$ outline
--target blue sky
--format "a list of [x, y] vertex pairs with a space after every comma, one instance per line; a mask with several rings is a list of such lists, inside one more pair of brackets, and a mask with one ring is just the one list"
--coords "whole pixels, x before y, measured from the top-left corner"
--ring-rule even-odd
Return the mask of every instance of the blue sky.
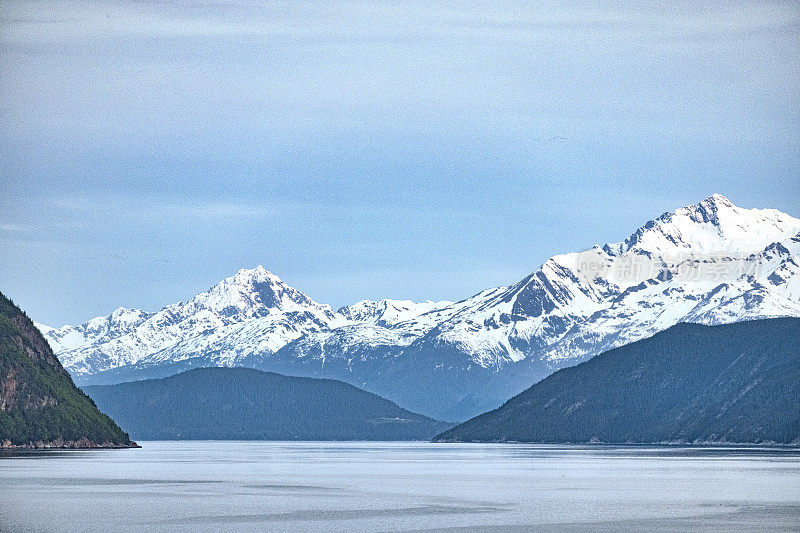
[[151, 310], [188, 298], [243, 267], [262, 265], [319, 301], [339, 306], [364, 298], [461, 299], [484, 288], [516, 282], [552, 255], [623, 239], [649, 218], [720, 192], [744, 207], [773, 207], [800, 216], [800, 7], [794, 2], [629, 3], [610, 8], [591, 3], [397, 2], [86, 2], [10, 2], [0, 4], [0, 288], [39, 321], [54, 325], [83, 321], [123, 305]]

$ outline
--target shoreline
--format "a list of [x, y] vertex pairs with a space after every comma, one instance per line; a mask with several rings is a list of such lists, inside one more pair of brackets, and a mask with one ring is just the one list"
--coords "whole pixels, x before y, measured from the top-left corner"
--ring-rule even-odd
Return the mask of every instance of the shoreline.
[[648, 442], [608, 442], [574, 441], [559, 442], [555, 441], [526, 441], [504, 440], [466, 440], [432, 439], [431, 444], [495, 444], [526, 445], [571, 446], [601, 447], [605, 446], [614, 447], [653, 447], [657, 446], [664, 447], [717, 447], [740, 448], [750, 447], [765, 448], [800, 448], [800, 442], [792, 443], [780, 443], [771, 441], [753, 442], [698, 441], [692, 442], [670, 441]]
[[0, 452], [13, 451], [43, 451], [66, 450], [87, 450], [110, 449], [126, 449], [141, 448], [141, 446], [133, 441], [127, 444], [117, 444], [108, 442], [99, 444], [90, 441], [82, 440], [77, 441], [61, 441], [39, 442], [24, 444], [16, 444], [4, 443], [0, 444]]

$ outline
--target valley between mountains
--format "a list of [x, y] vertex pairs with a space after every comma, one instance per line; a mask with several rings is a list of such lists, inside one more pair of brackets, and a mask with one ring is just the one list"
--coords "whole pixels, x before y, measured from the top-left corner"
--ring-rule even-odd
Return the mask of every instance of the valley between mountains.
[[776, 210], [740, 208], [719, 194], [699, 203], [668, 212], [642, 225], [623, 241], [552, 257], [527, 277], [510, 286], [485, 289], [459, 302], [363, 301], [335, 310], [294, 288], [262, 267], [241, 271], [185, 302], [176, 303], [154, 312], [124, 308], [82, 324], [56, 327], [37, 325], [77, 385], [104, 385], [139, 379], [160, 378], [193, 368], [213, 366], [244, 366], [292, 376], [338, 379], [393, 401], [401, 407], [439, 420], [462, 421], [494, 408], [559, 369], [575, 365], [611, 349], [645, 339], [682, 322], [713, 325], [768, 318], [800, 316], [800, 220]]

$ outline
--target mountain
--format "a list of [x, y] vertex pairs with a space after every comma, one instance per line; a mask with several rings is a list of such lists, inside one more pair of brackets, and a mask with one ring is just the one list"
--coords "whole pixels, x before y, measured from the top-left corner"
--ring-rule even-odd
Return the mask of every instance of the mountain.
[[329, 329], [342, 319], [329, 306], [320, 304], [281, 281], [278, 277], [259, 266], [252, 270], [242, 270], [188, 301], [168, 306], [155, 313], [120, 308], [109, 317], [94, 319], [81, 326], [66, 326], [57, 329], [42, 327], [42, 331], [52, 343], [62, 362], [77, 379], [114, 369], [135, 366], [145, 367], [201, 359], [203, 363], [224, 366], [236, 365], [242, 358], [254, 353], [263, 355], [272, 353], [293, 339], [310, 332]]
[[[677, 323], [723, 324], [743, 320], [800, 315], [800, 220], [774, 210], [741, 209], [717, 194], [696, 205], [678, 209], [645, 224], [623, 242], [594, 247], [586, 251], [553, 257], [528, 277], [511, 286], [485, 290], [469, 299], [439, 308], [392, 327], [388, 334], [379, 335], [358, 327], [302, 337], [286, 345], [269, 359], [268, 369], [305, 375], [335, 376], [389, 398], [410, 409], [443, 419], [461, 420], [490, 409], [561, 367], [571, 366], [610, 349], [648, 337]], [[402, 344], [390, 336], [413, 331]]]
[[139, 381], [103, 386], [88, 386], [84, 389], [102, 409], [114, 416], [136, 439], [153, 440], [194, 439], [229, 440], [427, 440], [449, 426], [444, 423], [410, 412], [385, 399], [342, 382], [333, 380], [291, 377], [245, 368], [201, 368], [160, 379]]
[[741, 209], [719, 194], [698, 203], [663, 215], [643, 225], [622, 242], [595, 246], [583, 252], [555, 256], [522, 280], [510, 286], [486, 289], [460, 302], [367, 301], [333, 311], [292, 288], [262, 268], [242, 271], [187, 303], [172, 305], [154, 314], [121, 309], [125, 327], [105, 327], [121, 317], [98, 318], [80, 327], [42, 328], [63, 362], [79, 384], [104, 383], [169, 375], [193, 367], [242, 365], [291, 375], [336, 378], [393, 400], [405, 407], [438, 419], [463, 420], [494, 407], [560, 368], [574, 365], [605, 351], [651, 336], [683, 321], [710, 325], [765, 318], [800, 316], [800, 220], [772, 209]]
[[498, 409], [478, 416], [439, 435], [435, 440], [441, 442], [479, 441], [649, 443], [800, 443], [800, 318], [783, 318], [714, 326], [679, 324], [649, 338], [609, 351], [576, 366], [560, 370], [510, 400]]
[[31, 320], [5, 296], [0, 293], [0, 448], [29, 447], [70, 447], [122, 447], [135, 446], [124, 432], [107, 416], [101, 413], [90, 399], [77, 388]]

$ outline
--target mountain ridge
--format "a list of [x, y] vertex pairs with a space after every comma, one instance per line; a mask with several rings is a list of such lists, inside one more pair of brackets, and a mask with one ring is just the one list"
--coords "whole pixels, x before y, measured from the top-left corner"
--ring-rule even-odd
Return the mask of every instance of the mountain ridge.
[[[58, 355], [80, 383], [98, 383], [154, 375], [175, 367], [244, 365], [287, 374], [336, 378], [392, 399], [413, 410], [442, 419], [462, 420], [493, 407], [559, 368], [575, 364], [609, 349], [644, 338], [680, 322], [719, 324], [750, 319], [800, 315], [800, 220], [772, 209], [740, 209], [722, 195], [714, 195], [696, 204], [665, 213], [643, 225], [625, 240], [550, 258], [527, 277], [509, 286], [486, 289], [458, 302], [363, 301], [334, 311], [286, 285], [260, 266], [222, 281], [234, 297], [218, 297], [216, 308], [175, 304], [155, 313], [131, 312], [130, 324], [143, 319], [131, 332], [120, 328], [113, 338], [88, 339], [84, 345], [59, 345]], [[65, 328], [43, 328], [50, 339], [66, 338]], [[202, 293], [190, 301], [214, 299]], [[263, 305], [278, 300], [284, 307]]]
[[712, 326], [684, 323], [676, 325], [651, 337], [608, 351], [576, 366], [561, 369], [506, 402], [495, 410], [482, 414], [439, 435], [434, 442], [508, 442], [642, 444], [799, 444], [800, 440], [800, 352], [796, 341], [800, 336], [800, 318], [776, 318]]
[[340, 381], [328, 379], [293, 377], [241, 367], [194, 368], [165, 378], [84, 387], [84, 391], [103, 409], [112, 415], [136, 438], [145, 440], [428, 440], [451, 425], [403, 409], [390, 401]]

